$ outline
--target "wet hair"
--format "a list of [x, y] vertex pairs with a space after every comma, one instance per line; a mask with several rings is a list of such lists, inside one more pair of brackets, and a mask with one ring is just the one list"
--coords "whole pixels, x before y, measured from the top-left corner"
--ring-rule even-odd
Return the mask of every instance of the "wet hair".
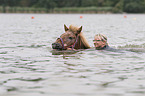
[[105, 35], [101, 34], [94, 35], [96, 36], [94, 37], [98, 38], [103, 41], [107, 42], [107, 37]]
[[69, 30], [73, 32], [76, 32], [77, 31], [79, 27], [75, 25], [70, 24], [72, 25], [69, 26]]

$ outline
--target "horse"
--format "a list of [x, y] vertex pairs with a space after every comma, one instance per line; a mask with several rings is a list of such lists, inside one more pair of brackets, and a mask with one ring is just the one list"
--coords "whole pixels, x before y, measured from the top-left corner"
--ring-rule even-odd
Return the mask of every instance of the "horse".
[[89, 49], [90, 47], [90, 46], [87, 41], [82, 32], [81, 33], [82, 29], [82, 26], [80, 27], [75, 26], [71, 25], [70, 24], [69, 28], [64, 24], [65, 33], [64, 33], [58, 38], [57, 39], [53, 44], [52, 42], [52, 48], [56, 50], [69, 50], [67, 49], [71, 50], [70, 49], [74, 50], [83, 49]]

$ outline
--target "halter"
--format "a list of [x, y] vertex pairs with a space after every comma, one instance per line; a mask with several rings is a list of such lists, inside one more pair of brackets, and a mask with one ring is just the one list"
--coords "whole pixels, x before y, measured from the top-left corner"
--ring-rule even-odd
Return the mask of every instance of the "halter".
[[73, 50], [74, 48], [76, 43], [77, 43], [79, 35], [78, 37], [78, 34], [75, 41], [72, 45], [65, 47], [64, 46], [63, 40], [60, 36], [59, 40], [60, 39], [62, 43], [62, 49], [66, 49], [70, 47], [72, 47]]

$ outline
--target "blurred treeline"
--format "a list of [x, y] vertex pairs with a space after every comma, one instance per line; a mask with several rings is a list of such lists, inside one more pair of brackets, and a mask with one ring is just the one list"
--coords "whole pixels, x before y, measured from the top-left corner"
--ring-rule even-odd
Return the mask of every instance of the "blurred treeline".
[[115, 13], [120, 13], [124, 12], [131, 13], [144, 13], [145, 11], [145, 0], [0, 0], [0, 12], [3, 13], [108, 13], [106, 12]]

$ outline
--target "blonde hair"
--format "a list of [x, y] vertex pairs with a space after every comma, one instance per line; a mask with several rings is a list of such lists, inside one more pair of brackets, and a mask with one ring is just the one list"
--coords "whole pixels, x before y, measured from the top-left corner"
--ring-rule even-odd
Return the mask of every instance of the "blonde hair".
[[96, 36], [95, 34], [95, 38], [98, 38], [103, 41], [107, 42], [107, 37], [105, 35], [101, 34], [97, 34]]
[[79, 27], [78, 26], [70, 25], [69, 28], [70, 31], [75, 32], [77, 31]]
[[86, 48], [90, 48], [90, 46], [88, 42], [84, 36], [82, 32], [79, 34], [79, 35], [82, 42], [85, 46]]

